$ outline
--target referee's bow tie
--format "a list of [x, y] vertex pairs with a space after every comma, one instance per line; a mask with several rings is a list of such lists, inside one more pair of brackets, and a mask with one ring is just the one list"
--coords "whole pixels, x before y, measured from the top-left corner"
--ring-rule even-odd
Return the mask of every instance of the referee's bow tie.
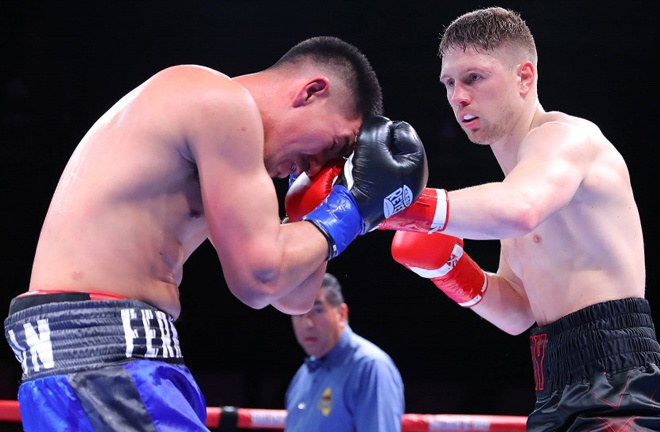
[[313, 372], [318, 369], [321, 365], [321, 361], [319, 359], [309, 356], [311, 357], [306, 357], [304, 361], [307, 367], [310, 372]]

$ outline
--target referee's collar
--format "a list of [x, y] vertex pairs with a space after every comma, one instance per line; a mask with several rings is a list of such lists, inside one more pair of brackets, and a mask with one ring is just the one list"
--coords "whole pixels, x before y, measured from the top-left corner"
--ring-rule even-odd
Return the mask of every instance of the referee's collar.
[[353, 332], [349, 325], [347, 323], [338, 342], [327, 354], [320, 358], [312, 356], [305, 358], [304, 362], [307, 367], [309, 372], [314, 372], [322, 367], [328, 368], [338, 364], [345, 357], [344, 353], [350, 348], [350, 339]]

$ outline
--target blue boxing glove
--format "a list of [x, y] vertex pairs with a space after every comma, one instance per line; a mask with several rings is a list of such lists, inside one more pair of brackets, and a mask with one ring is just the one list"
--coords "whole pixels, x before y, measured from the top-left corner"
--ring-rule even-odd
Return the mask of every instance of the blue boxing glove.
[[383, 116], [374, 116], [364, 121], [356, 139], [355, 150], [346, 162], [329, 194], [321, 204], [302, 218], [312, 223], [324, 234], [328, 242], [328, 260], [340, 254], [356, 237], [374, 229], [387, 218], [411, 205], [419, 196], [426, 185], [428, 177], [428, 167], [424, 147], [416, 132], [408, 123], [400, 121], [394, 122]]

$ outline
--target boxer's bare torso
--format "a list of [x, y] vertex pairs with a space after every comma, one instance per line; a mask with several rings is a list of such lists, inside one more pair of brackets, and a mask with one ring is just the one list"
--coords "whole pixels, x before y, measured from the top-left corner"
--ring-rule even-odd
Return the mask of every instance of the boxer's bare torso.
[[[120, 100], [92, 126], [75, 150], [62, 175], [49, 208], [36, 249], [29, 291], [63, 290], [107, 293], [142, 300], [176, 317], [180, 314], [179, 290], [185, 261], [208, 238], [218, 255], [228, 289], [241, 301], [257, 310], [271, 304], [284, 313], [300, 313], [310, 308], [324, 271], [328, 240], [310, 223], [281, 225], [277, 193], [272, 179], [306, 171], [313, 175], [327, 162], [351, 150], [362, 119], [349, 102], [353, 97], [332, 72], [307, 61], [303, 66], [275, 68], [232, 78], [202, 66], [187, 65], [170, 67], [158, 73]], [[337, 78], [329, 97], [330, 78]]]
[[545, 112], [538, 99], [535, 66], [527, 53], [504, 44], [491, 50], [454, 47], [443, 52], [441, 79], [458, 122], [473, 143], [490, 146], [504, 174], [503, 181], [470, 187], [450, 192], [451, 214], [446, 233], [468, 239], [498, 239], [502, 243], [498, 272], [489, 274], [489, 293], [472, 310], [507, 332], [517, 334], [535, 324], [544, 325], [572, 312], [596, 303], [629, 297], [644, 297], [645, 270], [642, 228], [625, 161], [596, 125], [586, 120], [559, 112]]
[[[545, 205], [554, 206], [545, 220], [524, 236], [501, 240], [503, 275], [508, 273], [507, 266], [522, 283], [536, 322], [541, 325], [551, 322], [565, 315], [595, 303], [629, 297], [644, 297], [645, 269], [643, 238], [639, 214], [634, 200], [627, 168], [620, 154], [593, 123], [561, 113], [540, 111], [536, 116], [531, 130], [514, 156], [498, 154], [498, 149], [493, 149], [505, 168], [509, 162], [518, 163], [511, 158], [543, 158], [546, 151], [548, 158], [556, 157], [557, 172], [544, 177], [546, 182], [557, 182], [547, 187], [559, 189], [554, 199]], [[526, 169], [534, 169], [534, 162], [526, 161]]]
[[632, 297], [643, 297], [645, 290], [645, 261], [642, 229], [630, 182], [629, 174], [622, 156], [593, 123], [558, 112], [546, 112], [538, 105], [526, 126], [490, 145], [505, 175], [504, 181], [465, 188], [451, 193], [451, 234], [476, 239], [500, 239], [501, 249], [499, 266], [496, 273], [489, 273], [488, 295], [472, 309], [508, 333], [517, 334], [535, 324], [544, 325], [570, 313], [599, 302]]
[[207, 227], [196, 166], [186, 140], [186, 128], [179, 110], [185, 108], [185, 95], [162, 91], [168, 84], [166, 79], [158, 77], [147, 82], [127, 95], [98, 120], [82, 140], [63, 172], [46, 217], [36, 251], [29, 290], [60, 290], [105, 292], [143, 300], [176, 317], [180, 311], [178, 286], [182, 279], [183, 264], [189, 256], [208, 236]]

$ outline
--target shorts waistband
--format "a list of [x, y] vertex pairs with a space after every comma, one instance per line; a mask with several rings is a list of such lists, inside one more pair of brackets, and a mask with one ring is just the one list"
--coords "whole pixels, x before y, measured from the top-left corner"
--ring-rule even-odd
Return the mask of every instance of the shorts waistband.
[[84, 292], [57, 290], [36, 290], [26, 292], [14, 298], [10, 303], [9, 313], [10, 315], [21, 310], [34, 306], [50, 303], [73, 301], [108, 300], [122, 300], [127, 298], [114, 294], [99, 292]]
[[[153, 359], [175, 364], [184, 364], [176, 329], [171, 316], [139, 300], [129, 299], [88, 301], [92, 298], [72, 302], [68, 292], [42, 295], [33, 295], [17, 298], [18, 307], [4, 320], [5, 336], [23, 369], [23, 381], [53, 374], [62, 374], [95, 368], [109, 364], [123, 363], [139, 359]], [[22, 299], [49, 298], [48, 302], [21, 308]]]
[[534, 328], [530, 331], [530, 344], [537, 392], [546, 393], [561, 389], [568, 384], [584, 381], [599, 373], [612, 373], [652, 363], [660, 366], [660, 347], [658, 343], [648, 301], [642, 298], [630, 298], [596, 304], [570, 314], [548, 325]]

